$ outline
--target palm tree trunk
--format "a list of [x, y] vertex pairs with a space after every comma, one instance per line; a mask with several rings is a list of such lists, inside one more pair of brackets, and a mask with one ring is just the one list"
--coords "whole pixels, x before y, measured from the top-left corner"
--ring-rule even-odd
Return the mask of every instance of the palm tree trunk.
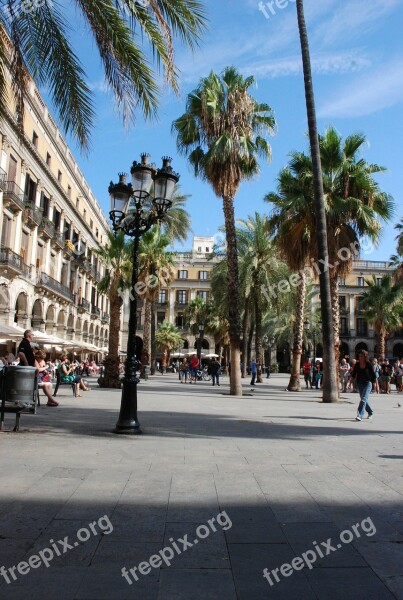
[[315, 211], [316, 218], [318, 259], [322, 268], [319, 278], [320, 287], [323, 342], [323, 402], [330, 403], [337, 402], [339, 398], [336, 371], [336, 364], [334, 358], [334, 342], [329, 270], [323, 266], [328, 264], [328, 252], [326, 220], [320, 152], [312, 78], [308, 36], [304, 13], [303, 0], [296, 0], [303, 66], [307, 114], [313, 171]]
[[225, 222], [227, 249], [228, 277], [229, 320], [229, 330], [231, 353], [230, 390], [230, 395], [242, 396], [242, 388], [240, 366], [240, 334], [241, 330], [240, 319], [240, 305], [239, 282], [238, 264], [237, 243], [235, 225], [233, 198], [230, 196], [223, 197], [223, 207]]
[[150, 365], [151, 355], [151, 304], [150, 300], [146, 298], [145, 301], [145, 315], [144, 320], [143, 341], [143, 345], [141, 361], [142, 365], [142, 377], [144, 377], [144, 373], [145, 365]]
[[[340, 361], [340, 305], [338, 291], [339, 293], [339, 287], [337, 271], [336, 270], [331, 273], [330, 277], [331, 295], [332, 304], [333, 326], [334, 337], [335, 343], [334, 348], [334, 352], [336, 367]], [[340, 384], [339, 370], [340, 369], [336, 368], [336, 373], [338, 384]], [[340, 385], [338, 385], [338, 390], [340, 395]]]
[[247, 302], [245, 305], [244, 312], [242, 330], [242, 368], [241, 377], [244, 378], [246, 377], [247, 360], [248, 342], [248, 329], [250, 317], [250, 312], [249, 307]]
[[378, 353], [377, 351], [378, 357], [379, 357], [383, 360], [384, 360], [386, 352], [386, 332], [382, 330], [378, 330], [376, 333], [377, 341], [377, 347]]
[[294, 332], [292, 351], [292, 359], [290, 380], [287, 389], [290, 391], [301, 392], [300, 371], [301, 359], [303, 344], [304, 322], [306, 291], [306, 278], [304, 272], [301, 270], [301, 283], [298, 288], [297, 292], [296, 313], [296, 319], [294, 325]]
[[155, 340], [156, 326], [156, 318], [155, 303], [154, 298], [151, 302], [150, 313], [151, 311], [151, 341], [150, 345], [151, 349], [151, 375], [155, 375], [156, 369], [156, 344]]
[[110, 312], [110, 324], [108, 350], [108, 354], [104, 362], [104, 372], [100, 382], [102, 387], [111, 388], [120, 388], [121, 386], [119, 375], [119, 342], [122, 298], [114, 291], [109, 294]]
[[260, 305], [259, 299], [257, 296], [255, 299], [255, 320], [256, 324], [255, 331], [255, 349], [257, 368], [257, 383], [263, 383], [262, 374], [263, 357], [262, 336], [262, 311]]

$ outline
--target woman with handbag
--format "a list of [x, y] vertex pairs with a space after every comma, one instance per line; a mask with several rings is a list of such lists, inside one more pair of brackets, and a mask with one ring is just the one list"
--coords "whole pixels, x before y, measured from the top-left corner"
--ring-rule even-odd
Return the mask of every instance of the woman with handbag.
[[35, 354], [35, 362], [34, 366], [38, 369], [38, 384], [40, 384], [44, 392], [48, 399], [47, 406], [51, 407], [55, 407], [60, 404], [53, 398], [52, 393], [52, 385], [49, 366], [45, 363], [45, 354], [41, 351], [37, 351]]

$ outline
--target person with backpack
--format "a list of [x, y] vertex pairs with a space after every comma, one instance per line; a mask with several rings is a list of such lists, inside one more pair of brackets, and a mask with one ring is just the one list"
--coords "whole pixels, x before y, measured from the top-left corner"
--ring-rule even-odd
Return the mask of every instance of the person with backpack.
[[311, 376], [312, 366], [313, 366], [309, 359], [303, 364], [303, 372], [304, 378], [306, 385], [306, 389], [309, 389], [309, 385], [312, 390], [312, 374]]

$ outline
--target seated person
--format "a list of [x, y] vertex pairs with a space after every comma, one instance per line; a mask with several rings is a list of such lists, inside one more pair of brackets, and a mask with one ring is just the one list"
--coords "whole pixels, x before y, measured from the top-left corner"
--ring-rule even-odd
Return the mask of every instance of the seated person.
[[75, 366], [74, 364], [70, 366], [66, 355], [62, 355], [60, 359], [60, 364], [59, 364], [61, 383], [74, 383], [75, 387], [75, 397], [81, 397], [79, 390], [80, 388], [86, 391], [90, 390], [89, 389], [84, 382], [81, 375], [74, 375]]
[[35, 354], [35, 367], [39, 370], [38, 379], [38, 383], [42, 388], [44, 392], [48, 399], [47, 406], [54, 407], [58, 406], [60, 404], [52, 397], [52, 386], [50, 374], [50, 370], [48, 366], [45, 361], [45, 354], [41, 351], [37, 351]]

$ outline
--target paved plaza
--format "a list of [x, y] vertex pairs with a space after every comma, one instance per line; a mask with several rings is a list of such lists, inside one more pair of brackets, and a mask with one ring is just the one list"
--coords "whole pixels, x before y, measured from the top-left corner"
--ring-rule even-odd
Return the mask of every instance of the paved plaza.
[[[41, 406], [36, 416], [22, 416], [20, 433], [1, 432], [0, 565], [4, 566], [0, 580], [0, 598], [10, 600], [126, 600], [236, 600], [285, 599], [312, 600], [376, 600], [403, 599], [403, 498], [402, 439], [403, 395], [372, 396], [375, 413], [374, 421], [355, 422], [358, 394], [344, 394], [339, 405], [322, 405], [319, 391], [309, 389], [299, 394], [285, 393], [286, 375], [275, 375], [252, 391], [245, 381], [245, 397], [229, 397], [227, 377], [219, 389], [204, 381], [195, 385], [180, 385], [175, 374], [154, 377], [139, 386], [139, 417], [144, 433], [140, 436], [115, 436], [111, 431], [117, 419], [120, 397], [119, 390], [100, 390], [93, 381], [93, 390], [76, 400], [67, 386], [60, 390], [60, 408]], [[6, 429], [13, 427], [12, 415], [6, 415]]]

